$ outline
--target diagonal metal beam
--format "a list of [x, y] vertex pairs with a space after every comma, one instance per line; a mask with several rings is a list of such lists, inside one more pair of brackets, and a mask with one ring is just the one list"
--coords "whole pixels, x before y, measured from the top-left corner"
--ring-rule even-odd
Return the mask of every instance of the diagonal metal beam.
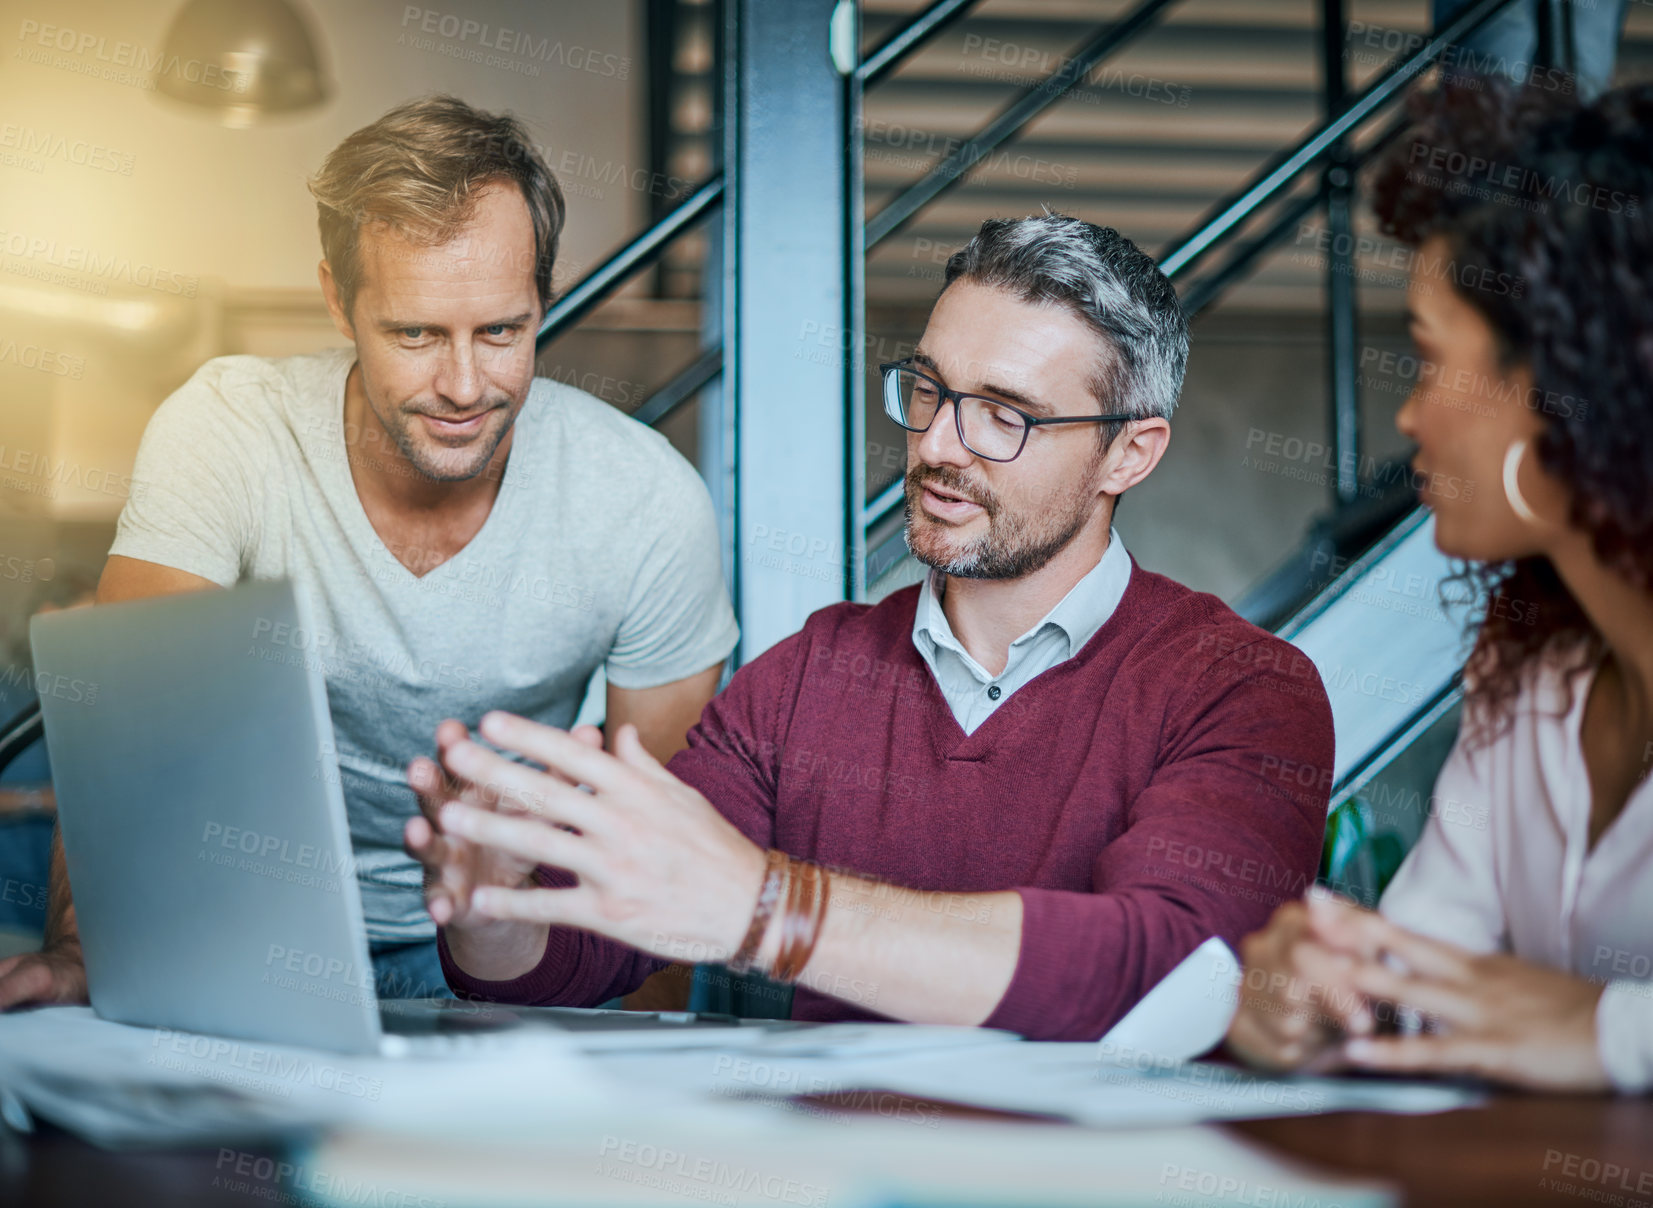
[[855, 72], [856, 81], [864, 88], [879, 82], [923, 44], [973, 7], [979, 0], [936, 0], [927, 9], [907, 25], [895, 31], [863, 60]]
[[1181, 300], [1184, 313], [1190, 320], [1217, 299], [1237, 279], [1245, 274], [1259, 256], [1270, 250], [1283, 239], [1289, 231], [1320, 206], [1323, 196], [1318, 189], [1307, 193], [1284, 207], [1269, 228], [1234, 251], [1218, 268], [1209, 271], [1191, 283]]
[[1144, 0], [1137, 7], [1106, 28], [1068, 58], [1058, 70], [1024, 90], [984, 127], [878, 212], [866, 225], [865, 245], [870, 248], [911, 220], [920, 210], [960, 180], [975, 165], [1078, 83], [1094, 66], [1154, 23], [1159, 12], [1175, 0]]
[[[1304, 194], [1286, 205], [1267, 230], [1243, 244], [1216, 268], [1205, 272], [1190, 284], [1182, 295], [1182, 304], [1186, 315], [1191, 319], [1216, 300], [1236, 278], [1244, 274], [1258, 257], [1279, 243], [1294, 226], [1320, 205], [1322, 198], [1319, 190]], [[1349, 169], [1355, 172], [1383, 151], [1411, 125], [1409, 119], [1402, 115], [1367, 145], [1350, 153]]]
[[899, 477], [887, 486], [873, 499], [864, 505], [862, 519], [863, 528], [870, 530], [895, 510], [904, 500], [904, 477]]
[[546, 312], [536, 336], [536, 346], [541, 349], [583, 318], [633, 274], [653, 263], [666, 249], [672, 241], [722, 200], [724, 189], [724, 178], [719, 174], [705, 182], [671, 212], [612, 255], [573, 286]]
[[44, 729], [40, 704], [36, 698], [0, 727], [0, 771], [4, 770], [17, 756], [43, 736]]
[[1516, 0], [1480, 0], [1412, 54], [1393, 66], [1348, 105], [1341, 113], [1280, 158], [1198, 224], [1193, 233], [1158, 257], [1161, 270], [1173, 278], [1249, 218], [1256, 210], [1291, 185], [1297, 176], [1394, 97], [1454, 44]]
[[631, 413], [631, 418], [650, 426], [656, 426], [686, 401], [718, 377], [722, 370], [724, 352], [720, 346], [706, 350], [693, 362], [653, 394]]
[[876, 547], [869, 548], [867, 555], [866, 581], [869, 586], [890, 570], [907, 552], [904, 526], [887, 535]]

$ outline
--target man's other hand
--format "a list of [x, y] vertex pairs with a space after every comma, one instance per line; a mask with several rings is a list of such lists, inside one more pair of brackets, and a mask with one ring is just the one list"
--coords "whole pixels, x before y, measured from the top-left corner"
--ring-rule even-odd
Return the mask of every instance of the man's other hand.
[[[521, 888], [530, 886], [535, 862], [498, 849], [444, 833], [437, 818], [443, 805], [452, 800], [492, 811], [516, 814], [527, 812], [523, 803], [502, 796], [497, 790], [457, 778], [438, 762], [422, 757], [410, 762], [407, 779], [418, 799], [421, 814], [409, 820], [404, 829], [404, 849], [425, 867], [427, 909], [438, 926], [463, 928], [472, 921], [471, 893], [481, 887]], [[455, 745], [470, 739], [464, 725], [451, 719], [439, 725], [436, 736], [439, 759]], [[572, 732], [577, 741], [601, 751], [602, 733], [594, 726], [580, 726]]]
[[0, 961], [0, 1011], [19, 1007], [58, 1004], [85, 1004], [88, 1000], [87, 980], [79, 944], [61, 944], [41, 951], [19, 955]]

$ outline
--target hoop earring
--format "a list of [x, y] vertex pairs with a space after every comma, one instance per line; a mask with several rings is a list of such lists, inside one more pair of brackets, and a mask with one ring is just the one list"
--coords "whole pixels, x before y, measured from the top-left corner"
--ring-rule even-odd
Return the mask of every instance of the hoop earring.
[[1524, 497], [1518, 483], [1518, 472], [1528, 444], [1527, 438], [1521, 438], [1510, 445], [1505, 454], [1502, 470], [1502, 487], [1510, 507], [1523, 522], [1536, 527], [1550, 527], [1534, 511]]

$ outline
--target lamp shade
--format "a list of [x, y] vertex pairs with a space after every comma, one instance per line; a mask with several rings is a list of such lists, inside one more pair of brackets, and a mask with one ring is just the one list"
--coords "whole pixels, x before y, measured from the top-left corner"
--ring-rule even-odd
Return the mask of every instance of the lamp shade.
[[331, 94], [315, 41], [304, 18], [288, 0], [188, 0], [167, 32], [156, 82], [158, 92], [212, 113], [229, 125], [247, 125], [261, 116], [299, 111], [319, 104]]

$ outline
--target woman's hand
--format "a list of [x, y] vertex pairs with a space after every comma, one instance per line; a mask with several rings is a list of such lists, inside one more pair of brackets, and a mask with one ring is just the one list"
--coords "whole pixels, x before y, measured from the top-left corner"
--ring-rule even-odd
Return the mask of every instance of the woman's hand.
[[1600, 1060], [1595, 1023], [1596, 1007], [1604, 986], [1503, 954], [1475, 955], [1459, 947], [1412, 933], [1374, 914], [1361, 925], [1368, 939], [1399, 962], [1363, 961], [1352, 979], [1361, 993], [1421, 1011], [1438, 1030], [1417, 1036], [1353, 1038], [1343, 1046], [1343, 1056], [1350, 1066], [1391, 1072], [1471, 1075], [1544, 1092], [1611, 1090], [1611, 1081]]

